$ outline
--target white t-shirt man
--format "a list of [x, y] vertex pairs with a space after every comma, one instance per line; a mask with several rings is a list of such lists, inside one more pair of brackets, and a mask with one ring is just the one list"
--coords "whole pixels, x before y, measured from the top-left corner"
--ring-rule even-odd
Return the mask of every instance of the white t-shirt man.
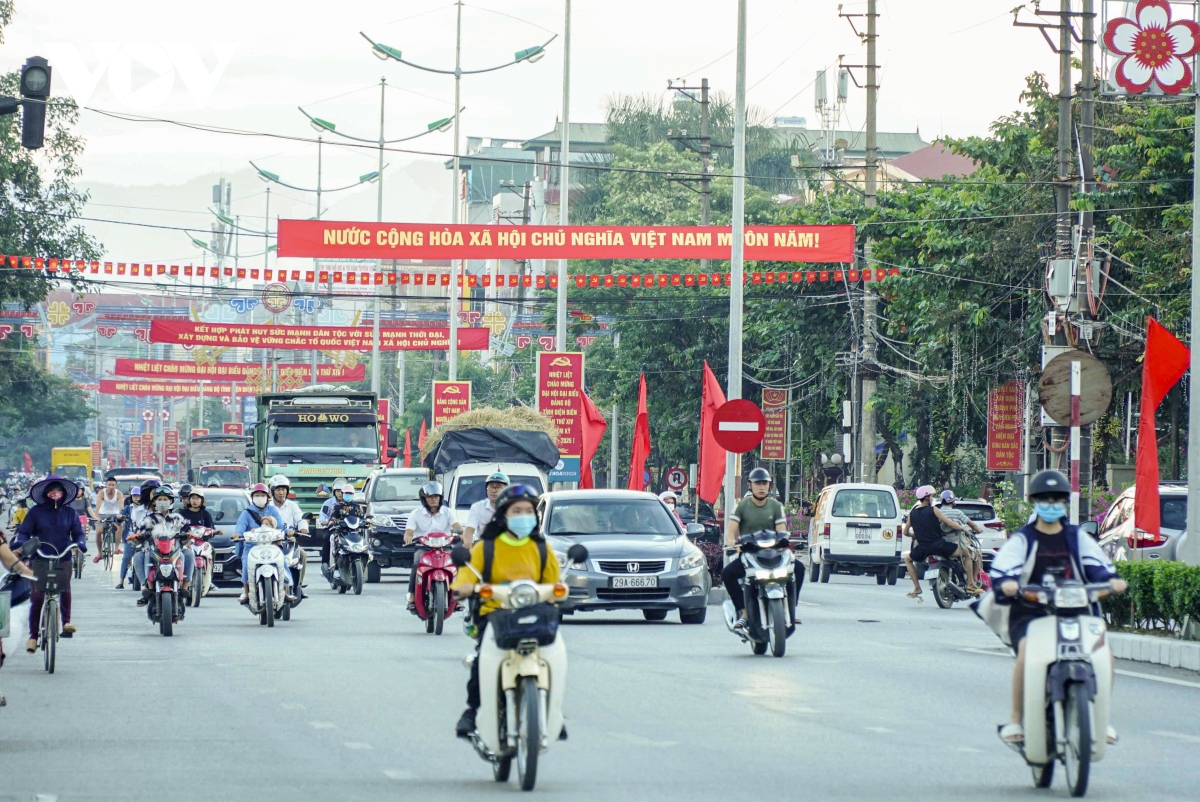
[[471, 506], [469, 510], [466, 527], [472, 529], [474, 534], [478, 534], [484, 529], [494, 516], [495, 512], [495, 507], [491, 500], [485, 497]]
[[453, 512], [448, 506], [440, 506], [436, 514], [432, 514], [422, 506], [409, 514], [405, 528], [414, 532], [414, 539], [433, 532], [451, 533], [452, 528], [457, 522]]

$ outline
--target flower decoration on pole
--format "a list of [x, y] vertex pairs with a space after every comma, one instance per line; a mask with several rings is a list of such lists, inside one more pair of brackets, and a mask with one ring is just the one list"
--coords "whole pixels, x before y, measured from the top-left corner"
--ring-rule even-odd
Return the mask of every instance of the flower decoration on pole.
[[1200, 49], [1200, 25], [1190, 19], [1172, 20], [1172, 8], [1169, 0], [1138, 0], [1134, 20], [1124, 17], [1111, 18], [1104, 28], [1103, 41], [1107, 50], [1119, 57], [1112, 74], [1116, 84], [1130, 94], [1143, 94], [1155, 83], [1164, 94], [1178, 95], [1191, 86], [1193, 78], [1192, 68], [1185, 60], [1195, 56]]

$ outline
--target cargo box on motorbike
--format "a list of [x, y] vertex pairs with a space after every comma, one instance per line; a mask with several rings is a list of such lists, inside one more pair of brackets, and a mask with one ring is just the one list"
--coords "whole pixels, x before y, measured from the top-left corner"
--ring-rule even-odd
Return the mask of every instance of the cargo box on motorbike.
[[487, 616], [488, 624], [492, 629], [497, 646], [503, 649], [515, 649], [522, 640], [535, 640], [539, 646], [547, 646], [554, 642], [560, 621], [560, 613], [554, 605], [547, 603], [541, 603], [532, 606], [514, 610], [496, 610]]

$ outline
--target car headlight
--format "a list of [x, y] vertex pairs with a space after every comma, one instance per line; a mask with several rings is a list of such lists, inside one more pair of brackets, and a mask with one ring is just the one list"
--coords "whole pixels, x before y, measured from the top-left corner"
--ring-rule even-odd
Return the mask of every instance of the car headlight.
[[587, 571], [588, 569], [585, 561], [584, 563], [570, 561], [566, 554], [555, 551], [555, 555], [561, 570]]
[[377, 538], [372, 540], [372, 545], [378, 547], [382, 545], [382, 541]]
[[695, 550], [686, 554], [679, 562], [679, 570], [684, 571], [693, 569], [701, 566], [706, 565], [706, 556], [696, 548]]
[[380, 515], [373, 515], [370, 520], [371, 525], [375, 527], [389, 527], [394, 526], [391, 517]]
[[540, 599], [537, 588], [531, 584], [523, 583], [515, 586], [510, 593], [509, 600], [509, 607], [517, 609], [528, 607], [537, 604]]

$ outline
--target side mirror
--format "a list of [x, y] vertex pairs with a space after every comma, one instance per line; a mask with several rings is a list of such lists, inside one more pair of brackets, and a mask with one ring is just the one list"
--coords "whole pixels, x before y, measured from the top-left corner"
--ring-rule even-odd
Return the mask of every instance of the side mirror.
[[1093, 520], [1088, 520], [1079, 525], [1080, 530], [1088, 534], [1094, 539], [1098, 539], [1098, 523]]
[[302, 518], [303, 520], [311, 522], [316, 519], [316, 515], [311, 512], [306, 512], [308, 513], [303, 513]]
[[690, 523], [686, 525], [685, 531], [688, 538], [694, 540], [700, 536], [704, 535], [706, 530], [704, 524]]
[[573, 544], [568, 550], [567, 554], [569, 562], [578, 563], [584, 563], [588, 560], [589, 553], [587, 548], [580, 544]]
[[248, 458], [253, 458], [255, 455], [255, 450], [252, 445], [246, 447], [244, 451], [244, 456]]
[[399, 457], [400, 453], [398, 449], [393, 445], [387, 449], [387, 457], [394, 459]]
[[225, 516], [225, 512], [222, 510], [217, 510], [212, 516], [214, 522], [223, 520]]
[[40, 540], [33, 538], [23, 544], [20, 550], [21, 559], [28, 559], [33, 556], [40, 545]]
[[394, 429], [389, 429], [387, 437], [387, 444], [389, 448], [395, 448], [398, 446], [397, 431]]
[[468, 564], [470, 560], [470, 550], [464, 546], [460, 545], [454, 547], [451, 552], [451, 558], [453, 563], [460, 568]]

